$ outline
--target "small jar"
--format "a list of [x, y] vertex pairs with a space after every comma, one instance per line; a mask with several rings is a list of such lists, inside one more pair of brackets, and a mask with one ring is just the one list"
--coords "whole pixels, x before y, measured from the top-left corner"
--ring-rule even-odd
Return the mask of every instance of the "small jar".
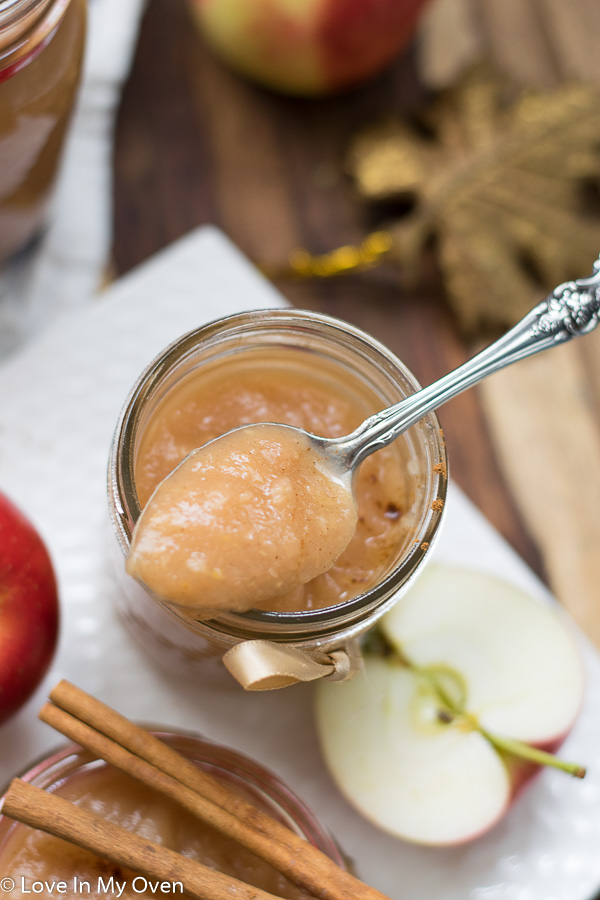
[[85, 39], [86, 0], [1, 0], [0, 5], [0, 265], [34, 240], [42, 228], [80, 76]]
[[[257, 362], [275, 351], [288, 355], [291, 369], [321, 362], [335, 371], [347, 392], [368, 392], [376, 405], [368, 414], [394, 404], [420, 387], [406, 367], [386, 348], [369, 335], [340, 320], [308, 311], [258, 310], [216, 321], [189, 333], [165, 349], [140, 376], [127, 399], [114, 435], [109, 464], [109, 503], [116, 544], [117, 603], [127, 625], [158, 662], [189, 676], [192, 669], [206, 676], [223, 669], [220, 659], [246, 688], [278, 687], [323, 676], [341, 679], [352, 674], [361, 662], [356, 640], [388, 610], [428, 560], [442, 519], [447, 485], [447, 462], [443, 437], [435, 413], [425, 417], [394, 443], [409, 481], [410, 514], [405, 536], [392, 554], [379, 581], [359, 595], [331, 607], [295, 612], [254, 610], [244, 613], [225, 613], [205, 622], [153, 595], [124, 572], [132, 534], [141, 510], [136, 488], [136, 456], [142, 438], [162, 400], [192, 373], [200, 378], [203, 367], [232, 363], [241, 354], [251, 354]], [[264, 677], [247, 677], [234, 660], [241, 660], [241, 668], [260, 669]]]
[[[218, 835], [175, 804], [77, 746], [71, 744], [48, 756], [20, 776], [23, 780], [49, 792], [56, 792], [78, 803], [83, 796], [87, 808], [124, 826], [139, 827], [144, 836], [198, 859], [243, 880], [263, 882], [264, 888], [284, 897], [297, 898], [304, 895], [284, 878], [234, 842]], [[264, 811], [326, 854], [342, 869], [348, 870], [348, 865], [335, 841], [295, 793], [270, 772], [256, 762], [234, 750], [190, 734], [153, 731], [155, 735], [210, 774], [238, 792]], [[15, 881], [14, 897], [19, 896], [23, 886], [30, 895], [33, 881], [42, 882], [50, 876], [54, 880], [64, 880], [69, 890], [73, 887], [74, 875], [83, 875], [91, 885], [90, 897], [107, 893], [96, 887], [98, 880], [93, 874], [103, 876], [105, 885], [111, 873], [109, 863], [98, 860], [98, 873], [85, 851], [75, 850], [71, 860], [64, 844], [60, 839], [33, 832], [25, 826], [0, 814], [0, 874]], [[139, 895], [138, 885], [131, 885], [124, 872], [116, 878], [127, 883], [126, 896]], [[14, 871], [19, 859], [16, 853], [24, 853], [28, 860], [22, 857], [22, 870]], [[50, 855], [58, 858], [58, 862], [49, 862]], [[25, 838], [33, 843], [23, 847]]]

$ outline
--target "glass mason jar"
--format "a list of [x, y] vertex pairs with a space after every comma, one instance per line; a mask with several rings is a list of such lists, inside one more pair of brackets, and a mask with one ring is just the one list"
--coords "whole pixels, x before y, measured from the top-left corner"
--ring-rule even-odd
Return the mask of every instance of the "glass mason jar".
[[287, 354], [291, 372], [321, 362], [327, 365], [350, 395], [368, 392], [374, 404], [369, 415], [413, 393], [419, 386], [414, 377], [390, 351], [367, 334], [340, 320], [308, 311], [256, 310], [215, 321], [187, 334], [166, 348], [140, 375], [125, 404], [115, 432], [109, 460], [109, 503], [116, 546], [117, 603], [127, 625], [158, 662], [187, 675], [194, 669], [205, 676], [222, 671], [221, 659], [244, 688], [261, 689], [324, 677], [340, 680], [353, 674], [361, 663], [357, 639], [393, 605], [402, 590], [406, 589], [430, 555], [442, 519], [447, 485], [447, 462], [443, 437], [435, 414], [428, 415], [393, 444], [407, 474], [410, 511], [404, 537], [390, 557], [379, 581], [357, 596], [331, 607], [297, 612], [254, 610], [244, 613], [224, 613], [206, 622], [150, 592], [125, 573], [125, 559], [128, 555], [133, 529], [141, 511], [136, 488], [136, 456], [143, 436], [161, 402], [191, 373], [200, 378], [204, 366], [235, 361], [239, 354], [251, 354], [258, 364], [270, 353]]
[[0, 265], [32, 241], [42, 229], [64, 139], [80, 76], [85, 38], [86, 0], [0, 0]]
[[[190, 734], [152, 731], [152, 733], [213, 776], [240, 793], [262, 810], [322, 851], [344, 870], [348, 870], [348, 864], [334, 839], [297, 795], [272, 773], [251, 759], [234, 750]], [[71, 744], [47, 756], [21, 776], [22, 780], [47, 791], [67, 793], [72, 801], [76, 795], [94, 797], [93, 806], [103, 810], [100, 814], [108, 816], [112, 805], [124, 796], [123, 785], [132, 784], [134, 791], [142, 791], [142, 798], [147, 798], [149, 790], [121, 773], [114, 773], [118, 779], [115, 802], [104, 793], [109, 790], [112, 767], [76, 745]], [[0, 800], [0, 873], [15, 880], [18, 890], [23, 872], [15, 872], [13, 860], [21, 839], [30, 829], [1, 814], [2, 797]], [[59, 848], [65, 848], [61, 840], [44, 836], [41, 843], [29, 854], [33, 861], [28, 863], [26, 876], [31, 894], [31, 882], [48, 876], [39, 869], [44, 865], [44, 853], [54, 840]], [[206, 850], [207, 855], [220, 854], [225, 858], [238, 858], [240, 850], [236, 844], [234, 852], [214, 845], [213, 838]], [[156, 797], [156, 807], [145, 803], [136, 820], [151, 818], [153, 807], [160, 814], [161, 796]], [[68, 866], [68, 854], [59, 849], [63, 868]], [[298, 896], [298, 889], [291, 888], [291, 895]], [[201, 836], [194, 838], [201, 848]], [[280, 879], [273, 872], [266, 877]], [[108, 877], [106, 866], [100, 873]], [[143, 833], [148, 836], [147, 821]], [[181, 816], [192, 816], [182, 810]], [[159, 830], [162, 817], [156, 823]], [[110, 815], [112, 822], [119, 819]], [[73, 881], [66, 878], [68, 886]], [[179, 830], [178, 839], [183, 840]]]

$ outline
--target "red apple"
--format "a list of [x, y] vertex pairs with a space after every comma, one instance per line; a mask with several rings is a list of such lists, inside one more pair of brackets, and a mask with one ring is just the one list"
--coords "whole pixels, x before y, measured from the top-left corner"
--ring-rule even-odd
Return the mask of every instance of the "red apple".
[[190, 0], [195, 18], [210, 44], [231, 66], [258, 82], [281, 91], [306, 96], [332, 93], [356, 85], [379, 71], [395, 57], [411, 38], [425, 0]]
[[37, 687], [49, 667], [57, 642], [59, 613], [56, 580], [49, 555], [41, 538], [33, 526], [7, 498], [0, 494], [0, 722], [5, 721], [21, 707]]
[[504, 582], [479, 573], [437, 566], [429, 568], [380, 623], [388, 654], [366, 654], [364, 671], [347, 683], [320, 683], [317, 701], [318, 726], [325, 758], [341, 790], [364, 815], [390, 833], [421, 844], [442, 845], [462, 843], [486, 832], [508, 810], [526, 781], [540, 770], [538, 749], [554, 752], [566, 737], [579, 711], [583, 692], [583, 671], [577, 650], [561, 619], [550, 608]]

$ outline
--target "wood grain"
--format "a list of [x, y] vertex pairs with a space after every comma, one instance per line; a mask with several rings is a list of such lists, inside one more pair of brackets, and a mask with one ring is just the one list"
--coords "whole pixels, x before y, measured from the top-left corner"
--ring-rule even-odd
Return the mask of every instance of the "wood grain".
[[600, 58], [597, 52], [597, 40], [600, 33], [600, 4], [594, 0], [506, 0], [433, 0], [420, 33], [419, 48], [419, 74], [424, 82], [436, 88], [447, 86], [464, 70], [484, 57], [518, 83], [538, 89], [549, 88], [567, 79], [589, 80], [600, 84]]
[[[597, 601], [597, 586], [600, 582], [600, 469], [594, 462], [600, 458], [600, 335], [595, 334], [569, 346], [509, 369], [485, 383], [481, 389], [484, 417], [498, 455], [500, 467], [530, 533], [535, 537], [551, 589], [587, 633], [600, 645], [600, 606]], [[420, 57], [422, 77], [440, 86], [440, 71], [458, 72], [484, 55], [515, 80], [535, 89], [549, 88], [572, 78], [600, 84], [600, 58], [595, 49], [600, 28], [600, 4], [595, 0], [578, 0], [568, 4], [558, 0], [502, 0], [444, 0], [431, 8]], [[447, 20], [453, 5], [459, 15], [478, 23], [470, 51], [436, 43], [437, 50], [449, 58], [430, 65], [432, 41]]]
[[[528, 360], [499, 374], [482, 385], [485, 408], [502, 464], [512, 489], [541, 549], [549, 581], [562, 603], [596, 643], [600, 646], [600, 613], [598, 599], [600, 580], [600, 465], [600, 435], [594, 397], [588, 388], [588, 371], [585, 359], [575, 344], [570, 344]], [[594, 336], [595, 349], [600, 351], [600, 341]]]

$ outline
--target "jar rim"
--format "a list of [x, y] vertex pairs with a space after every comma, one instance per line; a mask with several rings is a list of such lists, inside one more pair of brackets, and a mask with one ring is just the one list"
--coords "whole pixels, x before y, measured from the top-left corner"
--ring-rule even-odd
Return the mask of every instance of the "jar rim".
[[32, 12], [37, 8], [41, 9], [49, 4], [50, 0], [0, 0], [0, 27], [4, 25], [6, 21], [10, 21], [8, 17], [11, 15], [15, 19], [24, 14]]
[[[378, 617], [419, 569], [424, 557], [430, 555], [444, 514], [447, 485], [447, 462], [445, 444], [436, 414], [432, 411], [413, 427], [422, 438], [433, 460], [428, 472], [428, 508], [413, 543], [403, 556], [402, 561], [377, 585], [346, 601], [319, 609], [289, 612], [253, 609], [243, 613], [224, 613], [203, 623], [223, 635], [245, 640], [250, 636], [285, 642], [335, 634], [341, 629], [362, 632], [376, 609]], [[420, 389], [420, 384], [412, 373], [390, 350], [371, 335], [351, 324], [323, 313], [287, 308], [266, 308], [237, 313], [208, 323], [181, 336], [166, 347], [141, 373], [129, 393], [117, 424], [109, 461], [109, 495], [118, 498], [117, 510], [111, 506], [111, 516], [122, 551], [126, 555], [132, 527], [142, 511], [135, 488], [134, 467], [134, 446], [141, 404], [177, 360], [183, 360], [202, 338], [208, 340], [226, 332], [230, 337], [251, 325], [267, 328], [288, 324], [299, 328], [313, 326], [350, 338], [371, 354], [394, 368], [414, 390]], [[189, 618], [156, 596], [158, 603], [189, 626]]]
[[[149, 733], [156, 737], [208, 770], [222, 772], [225, 780], [245, 787], [253, 800], [260, 799], [268, 813], [278, 815], [281, 821], [291, 826], [303, 837], [327, 855], [342, 868], [347, 869], [347, 863], [334, 838], [302, 799], [274, 773], [257, 761], [234, 748], [218, 743], [193, 732], [165, 730], [157, 726], [148, 726]], [[69, 743], [47, 753], [16, 778], [51, 791], [70, 777], [79, 773], [87, 766], [102, 762], [101, 758], [76, 744]], [[0, 799], [0, 824], [7, 819], [2, 816], [2, 806], [6, 789], [3, 789]], [[3, 837], [0, 833], [0, 853]], [[19, 825], [11, 821], [9, 827]]]
[[34, 58], [48, 43], [70, 4], [71, 0], [0, 0], [0, 81], [5, 79], [18, 71]]

